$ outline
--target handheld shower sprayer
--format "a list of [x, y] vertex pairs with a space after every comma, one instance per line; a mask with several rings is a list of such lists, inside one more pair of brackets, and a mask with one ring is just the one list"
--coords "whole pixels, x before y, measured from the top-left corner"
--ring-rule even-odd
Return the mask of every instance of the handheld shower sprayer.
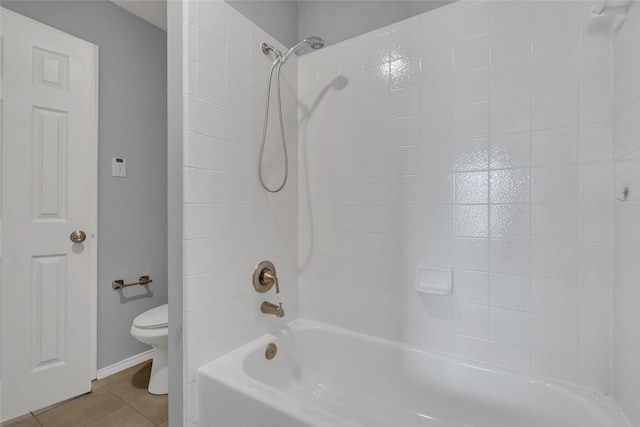
[[[266, 55], [273, 53], [276, 58], [272, 64], [269, 74], [267, 85], [266, 103], [261, 146], [259, 157], [258, 172], [259, 179], [262, 186], [267, 192], [276, 193], [283, 189], [286, 184], [288, 177], [288, 158], [283, 118], [280, 85], [280, 74], [281, 66], [286, 63], [290, 56], [298, 50], [302, 46], [306, 44], [313, 49], [319, 49], [323, 47], [325, 43], [320, 37], [308, 37], [291, 47], [283, 56], [282, 52], [273, 46], [266, 43], [262, 43], [262, 52]], [[277, 96], [280, 130], [283, 149], [285, 168], [283, 182], [275, 189], [270, 188], [265, 184], [263, 176], [262, 167], [266, 140], [269, 112], [271, 85], [274, 70], [276, 70], [276, 76]]]
[[311, 36], [313, 37], [306, 38], [295, 45], [288, 50], [283, 56], [280, 60], [284, 64], [292, 54], [298, 50], [302, 46], [306, 44], [310, 46], [312, 49], [316, 50], [322, 48], [325, 43], [320, 37]]

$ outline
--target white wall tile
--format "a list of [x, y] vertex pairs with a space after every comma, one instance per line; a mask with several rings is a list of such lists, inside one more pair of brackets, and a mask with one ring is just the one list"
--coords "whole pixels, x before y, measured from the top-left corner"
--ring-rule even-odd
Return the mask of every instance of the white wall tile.
[[202, 99], [220, 106], [226, 106], [225, 78], [223, 74], [200, 65], [197, 68], [198, 96]]
[[530, 167], [531, 150], [530, 143], [531, 138], [529, 132], [522, 132], [503, 135], [492, 135], [490, 138], [490, 167], [493, 169], [520, 168]]
[[418, 203], [451, 203], [452, 199], [452, 177], [450, 173], [446, 172], [436, 172], [427, 173], [419, 175], [418, 182]]
[[531, 126], [531, 105], [530, 98], [528, 95], [513, 98], [509, 98], [491, 101], [490, 106], [490, 135], [496, 135], [518, 132], [528, 131]]
[[438, 47], [432, 47], [431, 49], [424, 51], [421, 56], [420, 80], [424, 82], [443, 78], [453, 74], [453, 45], [443, 45]]
[[487, 172], [463, 172], [463, 173], [454, 173], [453, 188], [455, 202], [459, 204], [480, 204], [488, 202], [489, 185]]
[[489, 278], [488, 273], [472, 271], [459, 270], [455, 272], [454, 299], [460, 302], [482, 305], [488, 305], [489, 297]]
[[421, 112], [428, 112], [451, 107], [453, 98], [453, 78], [441, 78], [443, 79], [432, 80], [425, 82], [420, 85], [420, 108]]
[[489, 310], [489, 339], [492, 341], [497, 341], [504, 344], [509, 344], [528, 347], [530, 342], [530, 321], [528, 312], [505, 309], [492, 306]]
[[489, 68], [489, 98], [493, 100], [496, 99], [511, 98], [529, 95], [531, 91], [530, 81], [531, 79], [531, 70], [530, 59], [526, 57], [514, 60], [501, 62]]
[[532, 60], [531, 83], [533, 92], [555, 91], [579, 80], [580, 76], [580, 52], [576, 47], [575, 49], [565, 50], [534, 56]]
[[612, 289], [608, 286], [600, 284], [586, 283], [581, 283], [579, 300], [580, 304], [579, 311], [579, 319], [597, 322], [609, 322], [611, 315], [611, 295]]
[[577, 357], [578, 351], [578, 325], [577, 320], [531, 313], [531, 345], [532, 349], [559, 354], [571, 357]]
[[610, 331], [608, 323], [579, 322], [579, 356], [583, 359], [595, 362], [606, 364], [610, 363]]
[[488, 307], [484, 305], [478, 305], [462, 303], [457, 303], [453, 305], [452, 320], [452, 331], [457, 334], [486, 340], [488, 333]]
[[418, 114], [420, 111], [420, 93], [417, 89], [417, 86], [410, 86], [393, 90], [389, 94], [390, 109], [389, 113], [391, 118], [408, 116]]
[[601, 363], [580, 359], [578, 369], [578, 383], [583, 386], [598, 390], [602, 390], [606, 392], [610, 393], [612, 388], [611, 381], [610, 365], [605, 363]]
[[453, 129], [452, 134], [453, 138], [469, 138], [487, 135], [489, 127], [489, 107], [487, 102], [452, 108], [452, 119]]
[[454, 217], [454, 236], [459, 237], [488, 237], [488, 205], [456, 205], [453, 213]]
[[531, 173], [529, 169], [525, 168], [517, 169], [491, 170], [490, 175], [490, 195], [489, 199], [491, 203], [527, 203], [530, 201]]
[[489, 233], [491, 238], [504, 239], [528, 239], [531, 234], [531, 209], [530, 205], [524, 203], [522, 204], [492, 204], [489, 208]]
[[537, 276], [562, 279], [575, 280], [579, 279], [579, 247], [576, 243], [568, 242], [531, 241], [531, 271], [533, 275]]
[[480, 69], [457, 75], [452, 78], [452, 89], [453, 87], [452, 100], [454, 106], [462, 106], [482, 102], [486, 102], [488, 98], [488, 79], [489, 74], [487, 68]]
[[534, 203], [567, 203], [576, 202], [580, 199], [579, 188], [580, 172], [578, 166], [560, 166], [556, 167], [545, 167], [533, 168], [531, 171], [531, 201]]
[[247, 86], [251, 85], [251, 63], [248, 55], [245, 54], [232, 48], [227, 47], [226, 52], [226, 58], [227, 76]]
[[451, 109], [443, 109], [420, 115], [420, 142], [425, 143], [447, 141], [452, 138], [453, 115]]
[[495, 65], [506, 61], [519, 60], [529, 58], [531, 54], [531, 33], [530, 26], [511, 26], [493, 32], [489, 34], [490, 57], [490, 64]]
[[483, 35], [488, 32], [489, 14], [489, 2], [479, 2], [469, 5], [462, 3], [457, 5], [453, 12], [453, 21], [454, 25], [453, 36], [454, 40], [463, 40]]
[[492, 364], [512, 369], [523, 371], [529, 371], [529, 349], [526, 347], [517, 346], [495, 341], [489, 342], [489, 360]]
[[199, 101], [197, 105], [197, 129], [199, 133], [212, 137], [221, 138], [225, 138], [225, 109], [219, 106], [205, 101]]
[[226, 42], [227, 46], [232, 48], [244, 55], [249, 56], [250, 52], [250, 40], [251, 36], [250, 31], [250, 22], [248, 20], [229, 5], [225, 5], [226, 7], [227, 20], [226, 31]]
[[531, 206], [531, 235], [533, 239], [542, 240], [577, 241], [579, 236], [579, 224], [575, 222], [579, 214], [579, 205], [576, 203], [550, 203], [548, 204], [535, 204]]
[[561, 355], [532, 350], [530, 355], [531, 371], [540, 375], [554, 378], [573, 383], [577, 383], [578, 359]]
[[515, 310], [528, 311], [530, 303], [530, 276], [493, 273], [490, 276], [489, 295], [489, 305], [496, 307], [506, 308]]
[[589, 124], [580, 126], [580, 150], [582, 162], [595, 162], [610, 161], [612, 154], [612, 130], [610, 121], [602, 123]]
[[492, 239], [490, 242], [490, 254], [489, 252], [490, 263], [489, 267], [491, 272], [524, 275], [529, 274], [531, 268], [530, 261], [530, 244], [528, 240], [496, 240]]
[[487, 271], [488, 265], [488, 243], [486, 239], [472, 239], [456, 238], [453, 242], [453, 265], [456, 269], [480, 271]]
[[454, 171], [478, 171], [487, 170], [489, 167], [488, 150], [489, 152], [488, 138], [484, 137], [480, 137], [476, 138], [471, 138], [456, 140], [453, 143], [453, 162], [452, 166]]
[[203, 1], [194, 1], [190, 3], [197, 7], [194, 7], [197, 13], [197, 22], [200, 28], [215, 37], [224, 42], [226, 37], [226, 14], [225, 5], [221, 2], [210, 0], [205, 0]]
[[580, 115], [579, 89], [577, 84], [573, 84], [554, 91], [533, 92], [532, 96], [531, 111], [531, 124], [533, 130], [556, 127], [567, 126], [578, 124]]
[[406, 117], [396, 118], [389, 120], [389, 142], [392, 147], [397, 146], [414, 145], [420, 143], [420, 118], [416, 115], [411, 117]]
[[250, 87], [232, 79], [228, 78], [226, 80], [226, 97], [227, 101], [226, 104], [227, 108], [244, 115], [249, 116], [251, 113], [251, 91]]
[[454, 63], [453, 70], [457, 74], [488, 67], [489, 62], [489, 39], [487, 34], [473, 38], [456, 41], [454, 44]]
[[570, 318], [574, 319], [578, 318], [579, 292], [579, 285], [577, 281], [562, 280], [537, 277], [531, 278], [531, 311], [535, 313], [545, 314]]
[[453, 334], [452, 337], [451, 353], [463, 358], [482, 362], [483, 363], [487, 363], [489, 358], [489, 353], [488, 342], [484, 339], [455, 334]]
[[580, 153], [580, 138], [578, 126], [571, 126], [558, 128], [541, 130], [532, 132], [531, 149], [531, 158], [532, 166], [546, 166], [551, 165], [574, 164], [579, 163]]
[[580, 39], [579, 16], [579, 3], [570, 1], [560, 1], [551, 3], [545, 2], [532, 2], [533, 6], [532, 25], [532, 41], [533, 53], [537, 55], [555, 51], [559, 51], [577, 47]]
[[427, 235], [433, 235], [448, 236], [452, 235], [452, 209], [451, 205], [439, 204], [418, 205], [418, 220], [419, 234], [424, 236]]
[[[410, 56], [402, 57], [390, 62], [390, 88], [393, 89], [419, 84], [420, 82], [420, 73], [421, 63], [419, 54], [413, 54]], [[397, 51], [392, 49], [392, 53]], [[394, 33], [392, 33], [392, 38], [393, 40]]]
[[197, 58], [198, 62], [220, 73], [225, 73], [226, 69], [226, 64], [225, 43], [203, 31], [198, 31], [198, 41]]
[[432, 49], [450, 45], [453, 39], [452, 28], [452, 8], [447, 7], [435, 9], [432, 13], [421, 14], [419, 25], [420, 29], [420, 47], [423, 52]]
[[489, 30], [493, 32], [500, 29], [513, 27], [520, 28], [528, 28], [530, 31], [531, 21], [531, 2], [505, 2], [497, 1], [495, 2], [489, 2]]

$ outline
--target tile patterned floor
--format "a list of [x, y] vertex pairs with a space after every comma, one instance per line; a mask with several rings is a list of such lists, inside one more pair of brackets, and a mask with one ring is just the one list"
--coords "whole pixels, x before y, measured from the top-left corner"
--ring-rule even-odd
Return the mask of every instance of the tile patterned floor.
[[151, 427], [155, 426], [168, 427], [168, 402], [167, 395], [157, 396], [149, 394], [147, 389], [151, 366], [150, 361], [135, 366], [126, 370], [92, 383], [92, 392], [55, 406], [38, 411], [10, 422], [2, 423], [1, 427]]

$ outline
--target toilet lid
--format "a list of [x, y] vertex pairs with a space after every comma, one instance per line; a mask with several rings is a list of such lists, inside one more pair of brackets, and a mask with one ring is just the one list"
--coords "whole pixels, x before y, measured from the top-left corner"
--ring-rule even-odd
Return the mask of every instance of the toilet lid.
[[133, 324], [135, 327], [148, 329], [166, 327], [168, 324], [168, 305], [166, 304], [154, 308], [147, 311], [139, 315], [134, 319]]

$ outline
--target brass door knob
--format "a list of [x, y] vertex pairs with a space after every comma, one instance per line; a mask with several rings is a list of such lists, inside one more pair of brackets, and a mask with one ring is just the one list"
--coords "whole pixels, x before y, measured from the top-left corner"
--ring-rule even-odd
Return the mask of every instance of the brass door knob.
[[80, 230], [75, 230], [77, 231], [73, 231], [70, 235], [70, 240], [74, 243], [80, 243], [84, 242], [86, 238], [86, 234], [85, 232]]

